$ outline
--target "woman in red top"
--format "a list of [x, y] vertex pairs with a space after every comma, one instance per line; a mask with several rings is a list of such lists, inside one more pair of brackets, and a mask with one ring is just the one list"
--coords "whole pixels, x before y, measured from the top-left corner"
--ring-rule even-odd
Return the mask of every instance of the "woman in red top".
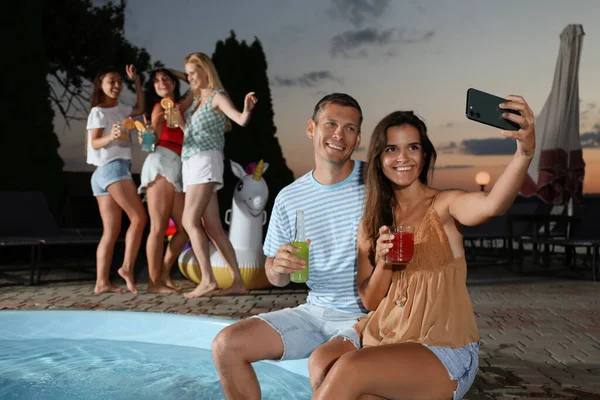
[[[171, 268], [187, 242], [188, 237], [182, 226], [182, 218], [184, 203], [184, 194], [182, 189], [181, 154], [183, 139], [183, 132], [180, 127], [174, 128], [167, 127], [164, 111], [160, 104], [160, 99], [169, 98], [177, 105], [183, 100], [180, 95], [180, 84], [178, 79], [170, 70], [163, 68], [157, 68], [151, 74], [149, 84], [146, 91], [146, 98], [147, 114], [151, 116], [151, 123], [156, 136], [155, 143], [155, 150], [146, 157], [141, 174], [141, 184], [138, 191], [141, 195], [145, 192], [151, 224], [146, 246], [149, 274], [148, 293], [172, 293], [178, 290], [171, 280], [170, 273]], [[177, 232], [171, 239], [163, 259], [165, 232], [168, 226], [169, 218], [173, 219], [177, 228]]]

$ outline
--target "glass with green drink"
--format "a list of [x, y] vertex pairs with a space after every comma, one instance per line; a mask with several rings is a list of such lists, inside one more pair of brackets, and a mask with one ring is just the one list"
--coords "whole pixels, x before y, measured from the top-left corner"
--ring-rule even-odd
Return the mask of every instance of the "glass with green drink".
[[305, 269], [294, 272], [290, 275], [290, 281], [298, 283], [304, 283], [308, 281], [309, 275], [309, 246], [306, 240], [304, 228], [304, 211], [300, 209], [296, 211], [296, 225], [295, 236], [292, 245], [300, 250], [300, 251], [294, 254], [306, 262]]

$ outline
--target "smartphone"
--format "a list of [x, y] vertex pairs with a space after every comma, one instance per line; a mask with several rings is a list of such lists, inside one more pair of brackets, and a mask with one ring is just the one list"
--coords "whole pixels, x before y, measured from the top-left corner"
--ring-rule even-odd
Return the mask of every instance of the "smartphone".
[[519, 115], [521, 114], [516, 110], [500, 109], [498, 105], [508, 100], [470, 87], [467, 92], [466, 105], [466, 117], [471, 120], [478, 122], [504, 130], [508, 130], [515, 131], [520, 129], [520, 125], [501, 116], [505, 112], [510, 112]]

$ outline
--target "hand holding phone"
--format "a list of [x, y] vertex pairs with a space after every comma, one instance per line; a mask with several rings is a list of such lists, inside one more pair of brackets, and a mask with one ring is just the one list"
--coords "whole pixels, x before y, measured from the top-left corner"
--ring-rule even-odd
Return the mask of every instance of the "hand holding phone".
[[519, 111], [508, 109], [503, 109], [499, 108], [499, 104], [507, 102], [504, 98], [497, 96], [472, 88], [467, 90], [466, 109], [466, 117], [471, 120], [507, 131], [519, 131], [520, 125], [503, 117], [502, 114], [508, 112], [520, 115]]
[[[502, 129], [502, 134], [506, 137], [515, 139], [517, 142], [517, 149], [520, 154], [527, 157], [533, 157], [535, 150], [535, 118], [533, 112], [523, 97], [516, 95], [509, 95], [506, 99], [473, 89], [469, 89], [467, 93], [467, 102], [466, 117], [472, 120]], [[503, 104], [501, 109], [499, 104]]]

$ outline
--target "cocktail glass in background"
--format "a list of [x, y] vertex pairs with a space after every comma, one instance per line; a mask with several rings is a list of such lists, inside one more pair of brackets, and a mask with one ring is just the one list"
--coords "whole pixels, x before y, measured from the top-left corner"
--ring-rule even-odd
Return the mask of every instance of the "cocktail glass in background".
[[179, 127], [178, 120], [179, 106], [177, 105], [173, 105], [173, 103], [168, 103], [167, 108], [165, 111], [167, 116], [166, 121], [168, 129], [169, 128], [177, 128]]
[[141, 132], [142, 143], [141, 146], [141, 150], [145, 152], [150, 152], [154, 151], [155, 143], [154, 145], [155, 137], [154, 132], [151, 127], [148, 127], [147, 129]]
[[122, 124], [124, 123], [116, 123], [117, 127], [120, 133], [118, 140], [127, 141], [129, 140], [129, 130]]

